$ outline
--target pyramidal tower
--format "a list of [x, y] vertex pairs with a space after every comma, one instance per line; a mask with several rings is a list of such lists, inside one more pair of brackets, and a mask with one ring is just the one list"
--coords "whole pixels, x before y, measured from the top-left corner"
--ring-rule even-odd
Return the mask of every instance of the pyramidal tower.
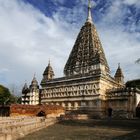
[[88, 7], [88, 12], [87, 19], [84, 25], [81, 29], [77, 37], [76, 41], [70, 54], [64, 69], [64, 72], [65, 76], [82, 75], [89, 74], [87, 75], [97, 74], [101, 74], [108, 75], [110, 72], [109, 68], [102, 45], [99, 38], [97, 31], [92, 19], [91, 8], [91, 1], [89, 0]]

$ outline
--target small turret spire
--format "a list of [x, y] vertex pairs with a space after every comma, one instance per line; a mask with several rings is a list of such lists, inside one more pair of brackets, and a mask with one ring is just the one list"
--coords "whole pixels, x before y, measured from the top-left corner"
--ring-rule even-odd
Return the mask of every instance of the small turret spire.
[[51, 66], [50, 59], [49, 60], [48, 65], [45, 70], [43, 74], [43, 76], [42, 83], [46, 81], [51, 80], [54, 78], [54, 72]]
[[88, 13], [87, 22], [88, 22], [92, 23], [92, 19], [91, 10], [91, 0], [88, 0]]
[[120, 66], [120, 63], [118, 63], [118, 67], [116, 71], [115, 76], [114, 76], [116, 81], [121, 84], [124, 84], [124, 76], [122, 70]]

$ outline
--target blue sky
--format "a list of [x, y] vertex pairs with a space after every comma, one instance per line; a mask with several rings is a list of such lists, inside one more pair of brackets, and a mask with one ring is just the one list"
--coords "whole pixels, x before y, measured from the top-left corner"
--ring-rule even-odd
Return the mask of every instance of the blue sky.
[[[88, 0], [11, 0], [0, 0], [0, 62], [0, 83], [5, 85], [9, 87], [22, 87], [25, 81], [26, 80], [29, 85], [35, 72], [37, 78], [40, 84], [42, 76], [44, 70], [48, 63], [49, 59], [51, 59], [51, 63], [55, 72], [55, 77], [63, 76], [63, 69], [81, 27], [84, 23], [86, 19], [87, 13], [87, 6]], [[118, 63], [120, 63], [124, 73], [126, 82], [128, 80], [140, 78], [140, 64], [135, 64], [135, 60], [140, 57], [140, 0], [92, 0], [92, 16], [101, 40], [111, 71], [112, 77], [114, 74]]]
[[[92, 12], [94, 12], [94, 17], [96, 20], [96, 22], [100, 22], [101, 21], [103, 16], [105, 16], [108, 12], [110, 8], [114, 3], [119, 6], [123, 12], [123, 13], [124, 14], [120, 15], [120, 18], [116, 19], [116, 21], [108, 21], [109, 23], [114, 25], [115, 24], [120, 24], [124, 26], [124, 30], [125, 29], [129, 31], [132, 31], [131, 26], [136, 25], [137, 28], [134, 30], [133, 31], [140, 31], [140, 27], [137, 26], [139, 24], [140, 10], [140, 6], [137, 4], [139, 3], [138, 0], [122, 0], [122, 2], [119, 2], [118, 0], [95, 0], [94, 1], [92, 0], [93, 3], [95, 3]], [[87, 7], [86, 2], [87, 4], [86, 0], [85, 0], [84, 4], [83, 4], [82, 0], [69, 0], [71, 1], [65, 0], [56, 0], [52, 1], [48, 0], [39, 0], [41, 1], [35, 0], [24, 0], [25, 3], [28, 3], [32, 5], [46, 15], [46, 16], [53, 17], [53, 13], [57, 12], [60, 8], [69, 9], [73, 10], [76, 6], [83, 7], [84, 5], [84, 10], [86, 11]], [[66, 16], [67, 11], [63, 11], [61, 14], [64, 16]], [[122, 16], [124, 17], [122, 18], [121, 16]], [[117, 3], [117, 1], [118, 1], [118, 4]], [[72, 20], [74, 19], [69, 19]], [[115, 22], [117, 23], [114, 23]]]

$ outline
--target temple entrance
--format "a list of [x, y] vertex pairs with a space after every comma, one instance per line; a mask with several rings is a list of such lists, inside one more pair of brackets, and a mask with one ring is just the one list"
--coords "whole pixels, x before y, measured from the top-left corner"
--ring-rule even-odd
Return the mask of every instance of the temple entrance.
[[136, 108], [136, 117], [139, 117], [140, 119], [140, 100]]
[[45, 117], [46, 116], [45, 112], [41, 111], [35, 116], [40, 117]]
[[136, 117], [139, 117], [140, 119], [140, 107], [137, 107], [136, 110]]
[[113, 109], [110, 107], [107, 109], [108, 113], [108, 117], [111, 118], [112, 117], [112, 113]]

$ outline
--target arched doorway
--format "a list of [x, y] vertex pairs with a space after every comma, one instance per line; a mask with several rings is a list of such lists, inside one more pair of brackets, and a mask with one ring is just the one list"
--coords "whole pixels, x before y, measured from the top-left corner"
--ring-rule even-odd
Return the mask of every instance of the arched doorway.
[[137, 107], [136, 110], [136, 117], [139, 117], [140, 119], [140, 107]]
[[136, 117], [139, 117], [140, 119], [140, 101], [138, 105], [136, 108]]
[[45, 112], [41, 111], [35, 116], [41, 117], [45, 117], [46, 116]]

